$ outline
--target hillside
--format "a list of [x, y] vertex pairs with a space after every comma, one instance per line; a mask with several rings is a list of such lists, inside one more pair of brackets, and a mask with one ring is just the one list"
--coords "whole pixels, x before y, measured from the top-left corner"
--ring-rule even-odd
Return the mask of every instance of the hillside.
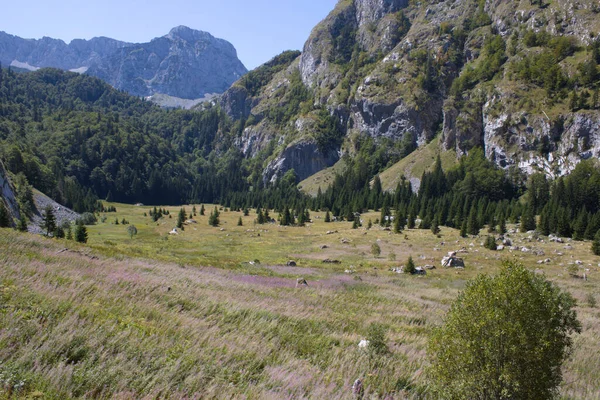
[[100, 37], [89, 40], [76, 39], [67, 44], [61, 40], [45, 37], [38, 40], [24, 39], [0, 31], [0, 62], [5, 67], [9, 66], [32, 71], [47, 67], [58, 68], [101, 78], [114, 87], [136, 96], [149, 96], [161, 94], [183, 99], [201, 99], [211, 94], [222, 93], [236, 80], [248, 71], [238, 58], [236, 50], [231, 43], [214, 37], [208, 33], [191, 29], [183, 25], [171, 30], [167, 35], [154, 39], [147, 43], [128, 43], [105, 37]]
[[504, 170], [519, 170], [527, 174], [540, 170], [552, 178], [569, 173], [580, 160], [599, 156], [600, 104], [598, 100], [600, 44], [595, 35], [600, 29], [599, 8], [595, 0], [538, 2], [523, 0], [500, 1], [482, 0], [410, 2], [406, 0], [342, 0], [325, 20], [315, 27], [298, 58], [289, 57], [276, 68], [266, 65], [236, 83], [221, 99], [222, 108], [233, 118], [241, 119], [245, 127], [236, 144], [246, 157], [252, 157], [262, 151], [272, 152], [269, 163], [264, 166], [263, 179], [267, 182], [282, 176], [287, 170], [294, 169], [301, 180], [335, 164], [343, 154], [355, 155], [357, 139], [368, 137], [387, 148], [388, 158], [384, 165], [393, 165], [416, 147], [426, 146], [434, 137], [439, 137], [440, 151], [453, 149], [459, 157], [476, 146], [484, 148], [487, 157]]

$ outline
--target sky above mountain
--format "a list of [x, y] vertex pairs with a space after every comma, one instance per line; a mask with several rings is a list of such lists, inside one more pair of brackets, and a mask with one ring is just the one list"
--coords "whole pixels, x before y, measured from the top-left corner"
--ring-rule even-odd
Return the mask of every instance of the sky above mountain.
[[21, 2], [6, 2], [0, 15], [0, 30], [25, 38], [40, 38], [44, 36], [70, 41], [75, 38], [88, 39], [98, 36], [104, 36], [128, 42], [147, 42], [153, 38], [167, 34], [171, 28], [180, 25], [209, 32], [215, 36], [230, 41], [238, 51], [238, 56], [248, 69], [253, 69], [283, 51], [290, 49], [301, 49], [312, 28], [332, 10], [338, 0], [233, 0], [225, 1], [203, 0], [172, 0], [168, 2], [156, 0], [91, 0], [87, 1], [63, 0], [52, 2], [45, 0], [29, 0], [26, 4]]

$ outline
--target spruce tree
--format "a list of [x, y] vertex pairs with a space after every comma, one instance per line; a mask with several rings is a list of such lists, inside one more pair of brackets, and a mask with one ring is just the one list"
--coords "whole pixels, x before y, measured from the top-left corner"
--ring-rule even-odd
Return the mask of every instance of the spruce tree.
[[3, 228], [10, 227], [10, 218], [7, 210], [2, 200], [0, 198], [0, 228]]
[[202, 204], [200, 210], [200, 215], [203, 216], [205, 215], [205, 209], [204, 204]]
[[65, 233], [63, 228], [62, 227], [62, 226], [57, 225], [53, 233], [54, 238], [61, 239], [65, 238]]
[[21, 215], [19, 221], [17, 225], [17, 230], [21, 232], [27, 232], [28, 230], [28, 228], [25, 216], [23, 215]]
[[587, 228], [589, 216], [585, 209], [580, 211], [575, 221], [573, 228], [573, 239], [578, 241], [585, 240], [585, 232]]
[[74, 236], [76, 241], [80, 243], [87, 243], [88, 237], [87, 229], [83, 224], [83, 223], [78, 222], [76, 225]]
[[210, 214], [208, 222], [209, 222], [209, 225], [215, 227], [219, 226], [220, 222], [219, 215], [220, 215], [218, 210], [216, 206], [215, 205], [214, 211]]
[[502, 236], [503, 235], [507, 233], [506, 220], [505, 216], [503, 215], [501, 215], [499, 225], [499, 232]]
[[394, 220], [394, 232], [398, 234], [401, 233], [404, 227], [402, 220], [398, 214], [396, 214], [396, 218]]
[[413, 259], [412, 256], [409, 256], [406, 267], [405, 266], [404, 272], [410, 274], [415, 274], [416, 270], [416, 267]]
[[325, 215], [324, 222], [327, 223], [331, 222], [331, 216], [329, 211], [327, 211]]
[[440, 232], [439, 224], [438, 222], [438, 218], [434, 218], [434, 219], [431, 225], [431, 230], [434, 235], [438, 235]]
[[484, 247], [488, 249], [493, 251], [497, 250], [497, 246], [495, 237], [493, 236], [487, 236], [486, 243], [485, 241]]
[[478, 235], [480, 230], [480, 229], [477, 218], [477, 210], [474, 204], [473, 204], [469, 213], [466, 230], [468, 234], [473, 235]]
[[467, 231], [467, 222], [466, 220], [461, 224], [460, 235], [461, 237], [466, 238], [468, 234]]
[[53, 233], [56, 228], [56, 220], [52, 206], [48, 205], [45, 209], [42, 222], [42, 228], [46, 230], [46, 236], [49, 236], [52, 231]]
[[594, 255], [600, 256], [600, 229], [596, 234], [592, 243], [592, 251]]
[[237, 226], [243, 226], [243, 221], [241, 215], [238, 220]]
[[413, 213], [411, 213], [408, 215], [407, 228], [410, 229], [414, 229], [416, 225], [416, 219]]
[[536, 229], [535, 212], [533, 208], [530, 204], [527, 204], [521, 218], [521, 222], [520, 231], [524, 233], [525, 232], [531, 231]]
[[184, 208], [181, 208], [178, 214], [177, 227], [178, 228], [184, 230], [184, 224], [186, 217], [186, 212]]

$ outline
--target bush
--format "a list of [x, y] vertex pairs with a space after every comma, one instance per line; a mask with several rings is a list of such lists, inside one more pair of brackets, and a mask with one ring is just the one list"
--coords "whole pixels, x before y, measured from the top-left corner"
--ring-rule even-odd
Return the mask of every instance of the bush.
[[582, 331], [574, 310], [575, 301], [570, 294], [561, 291], [556, 285], [537, 275], [515, 262], [506, 262], [498, 276], [481, 275], [467, 285], [466, 289], [459, 296], [446, 317], [444, 325], [433, 332], [428, 351], [433, 363], [429, 371], [437, 398], [508, 399], [546, 399], [555, 397], [562, 378], [561, 365], [569, 355], [573, 342], [570, 334]]
[[495, 237], [491, 236], [488, 236], [484, 245], [484, 247], [488, 249], [493, 251], [497, 250], [497, 246]]
[[381, 249], [379, 245], [376, 243], [374, 243], [371, 247], [371, 252], [374, 257], [378, 257], [381, 253]]
[[83, 224], [84, 225], [95, 225], [97, 221], [97, 220], [96, 216], [92, 213], [86, 212], [81, 215], [81, 217], [76, 221]]

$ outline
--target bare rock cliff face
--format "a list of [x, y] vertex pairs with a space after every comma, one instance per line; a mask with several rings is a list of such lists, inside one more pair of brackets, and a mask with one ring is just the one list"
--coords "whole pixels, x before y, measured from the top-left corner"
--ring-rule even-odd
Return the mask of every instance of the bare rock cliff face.
[[8, 210], [9, 214], [12, 218], [14, 225], [14, 221], [19, 219], [20, 217], [19, 209], [14, 190], [12, 184], [9, 179], [5, 169], [2, 163], [0, 161], [0, 201], [3, 201], [5, 206]]

